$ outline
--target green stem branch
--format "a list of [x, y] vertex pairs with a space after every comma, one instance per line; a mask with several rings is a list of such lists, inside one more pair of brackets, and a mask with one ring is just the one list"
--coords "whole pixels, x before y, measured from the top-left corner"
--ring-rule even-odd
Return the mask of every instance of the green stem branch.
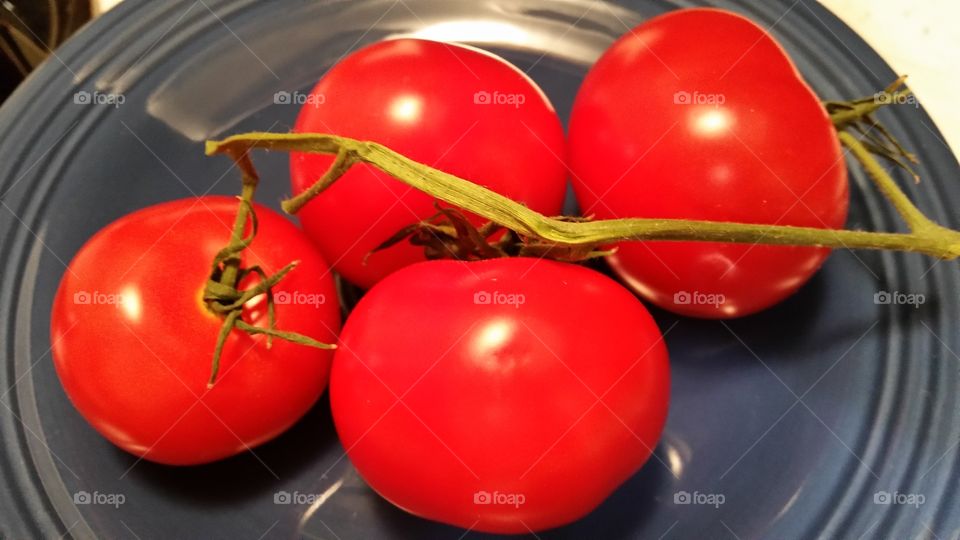
[[847, 147], [864, 168], [868, 175], [883, 195], [887, 198], [909, 227], [911, 231], [916, 232], [937, 226], [918, 209], [908, 198], [874, 156], [856, 137], [845, 131], [838, 134], [841, 143]]
[[[911, 233], [893, 233], [694, 220], [637, 218], [573, 222], [547, 217], [510, 199], [476, 184], [414, 161], [378, 143], [325, 134], [250, 133], [232, 136], [220, 141], [207, 141], [206, 154], [245, 152], [254, 148], [284, 151], [294, 151], [338, 155], [336, 163], [318, 183], [323, 189], [314, 190], [313, 196], [333, 183], [355, 164], [361, 163], [375, 167], [400, 181], [447, 203], [473, 213], [525, 235], [562, 245], [603, 244], [626, 240], [645, 241], [697, 241], [827, 247], [836, 248], [893, 250], [916, 252], [944, 259], [960, 257], [960, 233], [932, 223], [917, 210], [859, 140], [846, 134], [840, 139], [864, 165], [871, 177], [911, 223]], [[308, 197], [289, 200], [285, 207], [295, 209], [301, 208]]]

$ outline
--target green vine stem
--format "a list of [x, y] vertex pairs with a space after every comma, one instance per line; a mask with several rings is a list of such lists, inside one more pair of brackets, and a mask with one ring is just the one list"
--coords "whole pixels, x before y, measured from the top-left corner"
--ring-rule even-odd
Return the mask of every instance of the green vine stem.
[[[652, 219], [640, 218], [576, 221], [547, 217], [519, 203], [476, 184], [412, 160], [378, 143], [325, 134], [247, 133], [205, 143], [207, 155], [226, 153], [231, 156], [244, 155], [254, 148], [336, 155], [335, 163], [314, 186], [283, 203], [284, 210], [293, 213], [341, 177], [354, 164], [367, 164], [441, 201], [478, 215], [521, 235], [561, 246], [603, 245], [619, 241], [697, 241], [827, 247], [834, 248], [895, 250], [920, 253], [943, 259], [954, 259], [960, 256], [960, 232], [940, 226], [927, 218], [912, 204], [877, 159], [877, 155], [896, 161], [909, 156], [890, 136], [889, 141], [853, 136], [847, 130], [869, 133], [869, 126], [877, 124], [870, 115], [882, 105], [897, 102], [896, 97], [907, 93], [894, 93], [902, 79], [877, 96], [849, 102], [825, 103], [839, 132], [840, 141], [863, 166], [870, 177], [906, 221], [910, 233], [897, 233], [677, 219]], [[249, 159], [236, 161], [244, 175], [257, 175]]]
[[[204, 290], [203, 298], [211, 312], [223, 319], [214, 351], [208, 388], [212, 387], [218, 375], [223, 348], [229, 335], [235, 329], [251, 334], [263, 334], [267, 336], [267, 348], [271, 347], [274, 337], [299, 344], [324, 349], [335, 349], [336, 345], [323, 343], [303, 335], [276, 329], [275, 305], [272, 290], [274, 286], [296, 267], [298, 261], [291, 262], [271, 276], [258, 266], [244, 267], [242, 253], [252, 242], [257, 233], [258, 224], [253, 202], [259, 178], [246, 152], [235, 152], [231, 150], [226, 152], [238, 165], [242, 174], [242, 186], [238, 209], [227, 245], [217, 253], [212, 264], [211, 273]], [[268, 328], [255, 327], [242, 319], [243, 306], [252, 299], [261, 295], [266, 295], [268, 314]], [[245, 290], [237, 290], [242, 279], [254, 273], [260, 278], [258, 283]], [[249, 224], [249, 232], [245, 234]]]

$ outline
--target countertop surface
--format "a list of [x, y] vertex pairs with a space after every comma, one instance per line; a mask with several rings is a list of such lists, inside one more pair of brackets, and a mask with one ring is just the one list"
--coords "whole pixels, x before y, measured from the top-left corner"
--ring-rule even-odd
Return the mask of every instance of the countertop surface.
[[936, 123], [943, 135], [943, 142], [953, 148], [955, 156], [960, 145], [960, 107], [953, 103], [960, 91], [960, 72], [957, 68], [957, 62], [960, 57], [960, 33], [955, 26], [960, 19], [960, 3], [956, 0], [924, 0], [920, 2], [905, 2], [898, 0], [820, 0], [823, 4], [857, 32], [899, 73], [908, 75], [908, 85]]

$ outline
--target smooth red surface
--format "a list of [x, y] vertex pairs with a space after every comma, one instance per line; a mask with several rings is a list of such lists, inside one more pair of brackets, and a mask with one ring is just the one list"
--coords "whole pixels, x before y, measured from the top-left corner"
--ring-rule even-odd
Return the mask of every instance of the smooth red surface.
[[[370, 486], [394, 504], [416, 515], [474, 530], [503, 533], [538, 531], [573, 521], [590, 512], [647, 460], [660, 435], [668, 407], [669, 373], [667, 351], [653, 318], [631, 293], [606, 276], [579, 266], [545, 260], [521, 258], [474, 262], [434, 261], [403, 268], [377, 284], [357, 305], [345, 325], [332, 370], [330, 396], [336, 428], [352, 462]], [[524, 496], [524, 504], [475, 504], [477, 493]], [[484, 295], [523, 294], [523, 303], [483, 303]]]
[[[626, 217], [679, 218], [836, 228], [844, 226], [849, 198], [845, 165], [835, 131], [823, 107], [779, 45], [764, 30], [744, 17], [716, 9], [687, 9], [651, 19], [620, 38], [591, 69], [575, 101], [570, 126], [569, 143], [575, 191], [584, 213], [603, 218]], [[650, 301], [677, 313], [705, 317], [730, 317], [744, 315], [769, 307], [793, 293], [815, 273], [830, 252], [826, 249], [705, 243], [623, 242], [609, 262], [628, 284]], [[675, 303], [675, 294], [724, 295], [720, 305]]]
[[[477, 183], [550, 215], [560, 214], [566, 187], [564, 131], [552, 106], [535, 83], [509, 63], [490, 53], [459, 45], [412, 39], [400, 39], [373, 44], [346, 57], [322, 77], [301, 111], [293, 131], [330, 133], [381, 143], [417, 161]], [[422, 250], [404, 242], [371, 256], [365, 266], [361, 261], [370, 251], [405, 226], [436, 214], [432, 197], [415, 190], [366, 165], [358, 165], [298, 213], [303, 226], [332, 266], [350, 281], [366, 289], [395, 269], [424, 259]], [[292, 153], [291, 160], [292, 191], [300, 192], [321, 177], [333, 159], [329, 156]], [[509, 101], [511, 95], [523, 104], [491, 103], [496, 100]]]
[[[61, 382], [74, 405], [95, 429], [121, 448], [149, 460], [169, 464], [198, 464], [230, 456], [269, 440], [288, 428], [312, 406], [326, 386], [332, 353], [276, 339], [269, 350], [265, 338], [233, 330], [224, 347], [219, 376], [212, 389], [207, 389], [213, 351], [222, 320], [209, 313], [200, 299], [214, 256], [229, 238], [238, 200], [222, 196], [162, 203], [130, 214], [102, 229], [79, 251], [64, 275], [53, 305], [52, 328], [53, 357]], [[294, 259], [301, 262], [274, 289], [275, 295], [291, 303], [276, 305], [277, 328], [297, 332], [331, 344], [336, 339], [340, 314], [334, 283], [327, 266], [307, 237], [279, 214], [258, 206], [259, 234], [245, 253], [244, 265], [260, 265], [270, 274]], [[262, 295], [248, 303], [243, 319], [259, 326], [267, 326], [266, 300]], [[308, 295], [323, 295], [324, 303], [311, 303]], [[109, 295], [122, 295], [120, 303], [109, 303]]]

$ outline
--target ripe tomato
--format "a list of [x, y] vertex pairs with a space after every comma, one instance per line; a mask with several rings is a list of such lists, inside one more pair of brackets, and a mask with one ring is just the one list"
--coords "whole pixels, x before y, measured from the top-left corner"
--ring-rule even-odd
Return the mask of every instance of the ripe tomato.
[[604, 275], [576, 265], [520, 258], [473, 262], [429, 261], [402, 269], [383, 280], [363, 297], [346, 322], [332, 367], [330, 395], [335, 425], [352, 462], [371, 487], [398, 507], [420, 516], [466, 528], [496, 533], [524, 533], [562, 525], [584, 516], [641, 467], [656, 445], [667, 414], [669, 375], [667, 352], [655, 321], [631, 293]]
[[[122, 449], [155, 462], [183, 465], [209, 462], [247, 450], [280, 434], [302, 416], [321, 394], [327, 382], [331, 352], [297, 345], [276, 338], [268, 350], [265, 337], [234, 330], [225, 343], [216, 384], [208, 390], [212, 356], [222, 321], [208, 310], [202, 298], [214, 255], [226, 244], [237, 209], [237, 200], [223, 196], [164, 203], [129, 214], [101, 230], [79, 251], [63, 277], [53, 305], [52, 338], [55, 365], [64, 389], [75, 406], [97, 431]], [[339, 309], [333, 281], [327, 266], [308, 238], [280, 215], [265, 208], [258, 208], [259, 233], [244, 255], [244, 266], [259, 265], [270, 274], [295, 259], [301, 262], [274, 289], [278, 329], [294, 331], [331, 344], [339, 328]], [[248, 302], [243, 317], [249, 324], [267, 327], [266, 299], [261, 295]]]
[[[534, 82], [506, 61], [490, 53], [464, 46], [414, 39], [400, 39], [373, 44], [348, 56], [322, 77], [301, 110], [293, 131], [330, 133], [381, 143], [415, 160], [475, 182], [552, 216], [560, 213], [566, 188], [565, 145], [561, 124], [550, 102]], [[336, 270], [353, 283], [366, 288], [398, 268], [424, 259], [422, 249], [403, 243], [374, 254], [363, 265], [364, 256], [403, 227], [434, 215], [433, 199], [368, 166], [358, 164], [332, 187], [317, 197], [298, 214], [304, 228]], [[298, 193], [321, 177], [333, 159], [329, 156], [293, 153], [290, 160], [293, 191]]]
[[[619, 39], [591, 69], [574, 102], [569, 140], [575, 192], [584, 212], [602, 218], [629, 217], [678, 218], [836, 228], [844, 226], [848, 207], [848, 183], [838, 138], [826, 112], [784, 51], [767, 32], [744, 17], [716, 9], [686, 9], [653, 18]], [[614, 269], [632, 288], [661, 307], [683, 314], [706, 317], [735, 317], [767, 308], [793, 293], [815, 273], [829, 253], [828, 249], [715, 243], [627, 242], [609, 260]]]

